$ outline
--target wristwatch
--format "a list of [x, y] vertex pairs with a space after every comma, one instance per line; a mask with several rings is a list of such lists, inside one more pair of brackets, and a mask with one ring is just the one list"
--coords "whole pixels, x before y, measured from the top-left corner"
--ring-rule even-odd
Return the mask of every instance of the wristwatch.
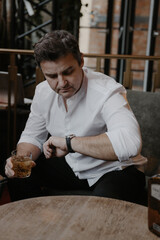
[[69, 135], [68, 135], [64, 138], [66, 138], [66, 143], [68, 150], [69, 153], [75, 153], [75, 152], [72, 148], [71, 143], [71, 139], [77, 136], [73, 134]]

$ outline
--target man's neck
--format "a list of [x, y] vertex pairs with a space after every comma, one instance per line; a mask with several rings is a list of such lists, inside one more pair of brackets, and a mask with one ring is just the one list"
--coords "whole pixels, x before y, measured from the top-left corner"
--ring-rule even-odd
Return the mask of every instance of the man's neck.
[[68, 112], [68, 108], [66, 99], [64, 98], [63, 97], [64, 104], [66, 111], [67, 112]]

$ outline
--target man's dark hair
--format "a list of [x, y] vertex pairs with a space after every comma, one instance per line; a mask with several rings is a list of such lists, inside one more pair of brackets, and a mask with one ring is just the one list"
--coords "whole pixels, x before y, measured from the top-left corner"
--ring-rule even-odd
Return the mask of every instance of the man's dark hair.
[[81, 62], [81, 54], [79, 48], [78, 43], [75, 37], [70, 33], [64, 30], [56, 30], [54, 31], [45, 35], [35, 44], [34, 49], [34, 53], [35, 59], [38, 65], [40, 66], [40, 63], [45, 60], [48, 61], [54, 61], [61, 57], [65, 56], [71, 53], [76, 60], [77, 60], [80, 66]]

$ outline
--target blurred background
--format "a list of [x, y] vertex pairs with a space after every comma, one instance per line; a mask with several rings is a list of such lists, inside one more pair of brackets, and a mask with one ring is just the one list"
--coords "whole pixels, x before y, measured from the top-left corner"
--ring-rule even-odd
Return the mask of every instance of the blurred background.
[[[156, 56], [160, 55], [160, 11], [159, 0], [82, 0], [8, 0], [0, 0], [0, 48], [23, 49], [32, 49], [35, 42], [46, 33], [56, 29], [66, 29], [75, 35], [79, 42], [82, 53], [111, 54], [126, 54]], [[145, 61], [135, 61], [132, 62], [133, 84], [133, 89], [143, 89], [143, 82], [144, 78], [152, 79], [153, 73], [157, 66], [150, 62], [147, 66]], [[23, 77], [23, 82], [27, 90], [27, 86], [34, 83], [35, 73], [35, 64], [33, 56], [19, 56], [17, 59], [18, 69]], [[122, 82], [121, 68], [123, 67], [120, 61], [114, 60], [102, 62], [102, 71], [113, 77], [118, 81]], [[0, 57], [0, 70], [7, 70], [8, 64], [7, 56]], [[95, 59], [85, 59], [85, 65], [91, 68], [95, 69]], [[151, 91], [151, 85], [144, 90]]]

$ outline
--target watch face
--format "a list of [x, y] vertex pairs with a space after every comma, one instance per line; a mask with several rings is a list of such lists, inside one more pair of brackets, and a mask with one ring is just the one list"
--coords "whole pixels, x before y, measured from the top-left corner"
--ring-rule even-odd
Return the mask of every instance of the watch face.
[[76, 136], [73, 134], [66, 136], [71, 139]]

